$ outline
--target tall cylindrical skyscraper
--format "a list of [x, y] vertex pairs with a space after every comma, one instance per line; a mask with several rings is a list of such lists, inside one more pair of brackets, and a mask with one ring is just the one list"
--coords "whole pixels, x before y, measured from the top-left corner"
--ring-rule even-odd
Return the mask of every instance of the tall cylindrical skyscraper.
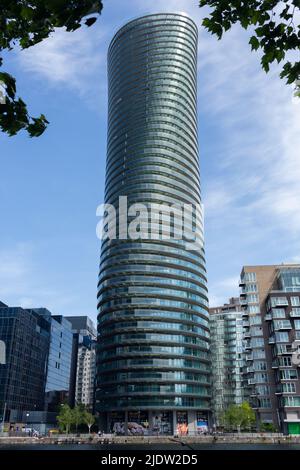
[[[150, 234], [150, 229], [140, 237], [131, 235], [124, 228], [118, 231], [115, 238], [103, 240], [98, 289], [98, 322], [99, 346], [96, 402], [98, 411], [105, 415], [105, 426], [112, 431], [139, 434], [152, 432], [163, 434], [178, 432], [183, 434], [204, 431], [208, 419], [210, 383], [208, 307], [204, 248], [190, 249], [183, 238], [155, 233]], [[187, 15], [170, 13], [148, 15], [129, 22], [116, 33], [110, 45], [108, 55], [109, 104], [108, 115], [108, 136], [105, 202], [114, 206], [119, 217], [127, 197], [129, 229], [132, 204], [137, 211], [157, 204], [199, 207], [201, 202], [200, 191], [197, 132], [197, 27]], [[196, 229], [194, 214], [189, 216], [201, 239], [202, 235], [201, 225]], [[170, 229], [174, 235], [178, 220], [173, 217]], [[144, 211], [141, 221], [147, 218]]]

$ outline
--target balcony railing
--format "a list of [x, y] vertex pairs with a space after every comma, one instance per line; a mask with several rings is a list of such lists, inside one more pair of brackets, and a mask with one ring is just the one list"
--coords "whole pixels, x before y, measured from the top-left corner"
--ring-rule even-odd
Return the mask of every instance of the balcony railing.
[[300, 308], [296, 308], [292, 309], [290, 313], [290, 317], [300, 317]]

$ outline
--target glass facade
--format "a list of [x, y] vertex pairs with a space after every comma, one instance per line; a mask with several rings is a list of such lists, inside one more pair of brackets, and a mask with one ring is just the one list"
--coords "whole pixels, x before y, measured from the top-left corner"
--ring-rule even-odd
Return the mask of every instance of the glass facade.
[[70, 402], [73, 407], [77, 403], [83, 403], [92, 411], [94, 410], [95, 392], [96, 367], [97, 331], [93, 322], [88, 316], [67, 316], [66, 319], [72, 324], [73, 340], [73, 346], [71, 372], [71, 381]]
[[271, 351], [271, 359], [269, 364], [269, 368], [272, 372], [273, 380], [273, 386], [272, 391], [275, 396], [274, 406], [276, 407], [279, 424], [279, 429], [285, 433], [294, 434], [300, 434], [300, 376], [299, 372], [300, 330], [300, 312], [295, 311], [300, 303], [300, 265], [291, 267], [280, 267], [277, 272], [276, 280], [266, 300], [266, 310], [265, 321], [267, 333], [268, 345]]
[[[51, 339], [50, 344], [48, 365], [47, 369], [46, 392], [46, 404], [49, 411], [55, 411], [58, 404], [59, 404], [69, 397], [72, 353], [73, 339], [72, 326], [70, 322], [61, 316], [55, 315], [51, 317]], [[40, 313], [42, 309], [38, 309]]]
[[43, 317], [39, 315], [33, 310], [27, 310], [17, 307], [7, 307], [0, 303], [0, 341], [4, 341], [6, 348], [6, 354], [5, 363], [0, 364], [0, 417], [1, 419], [5, 408], [7, 417], [12, 409], [23, 410], [42, 410], [44, 406], [44, 398], [46, 375], [50, 338], [50, 322], [48, 317]]
[[244, 365], [243, 348], [243, 326], [242, 311], [239, 303], [239, 299], [231, 299], [230, 303], [220, 307], [210, 309], [211, 348], [212, 370], [212, 408], [215, 418], [215, 423], [220, 425], [220, 418], [225, 410], [232, 404], [241, 404], [243, 400], [243, 386], [242, 388], [243, 376], [242, 374]]
[[[117, 414], [123, 410], [155, 410], [153, 419], [169, 428], [168, 409], [209, 410], [209, 337], [208, 306], [204, 250], [188, 251], [184, 240], [156, 238], [119, 239], [103, 241], [98, 288], [98, 335], [99, 349], [97, 399], [98, 410]], [[200, 193], [197, 130], [197, 28], [190, 18], [177, 14], [154, 14], [131, 21], [118, 31], [110, 44], [108, 56], [109, 97], [108, 132], [105, 202], [114, 205], [118, 213], [120, 196], [128, 196], [128, 206], [140, 202], [148, 207], [153, 203], [200, 205]]]

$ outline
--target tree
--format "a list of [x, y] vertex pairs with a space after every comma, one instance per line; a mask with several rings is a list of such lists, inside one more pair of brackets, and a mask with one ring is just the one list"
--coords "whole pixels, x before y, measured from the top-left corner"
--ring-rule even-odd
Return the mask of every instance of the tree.
[[[286, 59], [287, 54], [300, 49], [300, 25], [299, 21], [300, 5], [300, 0], [234, 0], [230, 1], [226, 0], [200, 0], [200, 7], [208, 6], [212, 8], [210, 15], [203, 20], [203, 24], [207, 30], [221, 39], [224, 32], [228, 31], [234, 24], [239, 23], [245, 29], [251, 29], [251, 36], [249, 42], [252, 50], [256, 50], [261, 49], [263, 54], [261, 60], [261, 64], [263, 69], [268, 72], [272, 63], [276, 61], [279, 63]], [[295, 96], [300, 96], [300, 61], [293, 61], [287, 60], [283, 65], [280, 77], [285, 78], [288, 84], [294, 84], [296, 89]]]
[[57, 420], [61, 429], [66, 431], [67, 435], [70, 431], [70, 428], [72, 424], [74, 419], [73, 415], [73, 411], [68, 404], [62, 404], [61, 407], [59, 414], [57, 417]]
[[89, 435], [91, 431], [91, 428], [95, 422], [95, 416], [86, 410], [85, 410], [83, 414], [83, 418], [84, 422], [88, 427], [89, 431]]
[[78, 426], [84, 422], [84, 414], [85, 410], [83, 405], [76, 405], [72, 411], [72, 424], [74, 424], [76, 429], [76, 434], [78, 430]]
[[[64, 28], [69, 32], [74, 31], [82, 26], [83, 19], [85, 19], [84, 24], [88, 27], [95, 23], [97, 17], [88, 15], [95, 14], [100, 14], [103, 6], [101, 0], [2, 0], [0, 12], [0, 68], [4, 64], [1, 55], [5, 50], [9, 51], [16, 47], [23, 49], [33, 46], [47, 38], [58, 28]], [[49, 123], [43, 113], [38, 117], [30, 117], [26, 104], [17, 94], [15, 78], [8, 73], [0, 71], [0, 129], [10, 136], [16, 135], [22, 129], [26, 130], [30, 137], [39, 136], [43, 133]]]
[[226, 426], [230, 429], [236, 429], [239, 433], [243, 429], [250, 429], [252, 425], [255, 421], [255, 414], [248, 402], [245, 402], [240, 405], [230, 405], [224, 414], [222, 420]]
[[260, 431], [263, 432], [276, 433], [277, 431], [277, 430], [276, 426], [272, 423], [266, 423], [262, 422], [261, 424], [260, 422]]

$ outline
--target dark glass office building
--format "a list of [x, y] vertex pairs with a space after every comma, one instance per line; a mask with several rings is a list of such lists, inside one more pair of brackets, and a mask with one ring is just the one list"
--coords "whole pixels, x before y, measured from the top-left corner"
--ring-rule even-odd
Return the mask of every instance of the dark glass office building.
[[44, 404], [44, 397], [50, 338], [50, 322], [48, 318], [41, 316], [33, 310], [29, 310], [18, 307], [9, 307], [0, 302], [0, 339], [5, 345], [6, 352], [5, 363], [0, 364], [0, 419], [1, 421], [5, 410], [6, 418], [12, 409], [27, 411], [28, 410], [43, 410]]
[[[142, 434], [151, 433], [166, 434], [178, 431], [183, 434], [200, 432], [207, 427], [210, 390], [209, 335], [207, 291], [204, 249], [189, 250], [184, 239], [146, 236], [134, 239], [125, 236], [123, 231], [121, 236], [103, 241], [98, 289], [98, 365], [96, 405], [103, 418], [103, 426], [120, 433]], [[108, 139], [105, 202], [114, 205], [119, 216], [119, 196], [127, 196], [128, 208], [137, 203], [149, 208], [152, 204], [181, 205], [186, 204], [194, 207], [201, 204], [199, 173], [197, 132], [197, 26], [188, 16], [173, 13], [148, 15], [127, 23], [113, 37], [108, 54], [109, 95], [108, 100]]]

